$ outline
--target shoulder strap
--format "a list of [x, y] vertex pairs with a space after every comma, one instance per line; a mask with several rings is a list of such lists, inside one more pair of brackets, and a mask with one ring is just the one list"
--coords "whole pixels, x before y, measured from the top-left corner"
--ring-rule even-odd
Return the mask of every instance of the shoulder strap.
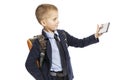
[[45, 56], [46, 50], [46, 42], [48, 41], [46, 41], [44, 36], [42, 35], [37, 35], [38, 41], [39, 39], [40, 47], [40, 52], [41, 50], [40, 57], [40, 61], [39, 59], [40, 63], [40, 67], [41, 67]]
[[63, 34], [65, 38], [64, 42], [65, 41], [67, 47], [68, 47], [68, 43], [66, 34], [63, 30], [62, 34]]
[[46, 41], [44, 36], [41, 34], [42, 35], [37, 35], [32, 38], [28, 39], [27, 42], [29, 49], [30, 50], [32, 48], [34, 40], [37, 39], [38, 39], [38, 40], [40, 44], [40, 58], [38, 62], [37, 60], [37, 64], [39, 68], [42, 66], [43, 60], [45, 56], [46, 48], [46, 42], [48, 41]]
[[44, 53], [46, 49], [46, 41], [44, 36], [42, 35], [37, 35], [37, 37], [39, 41], [41, 48], [40, 47], [41, 52], [43, 52]]

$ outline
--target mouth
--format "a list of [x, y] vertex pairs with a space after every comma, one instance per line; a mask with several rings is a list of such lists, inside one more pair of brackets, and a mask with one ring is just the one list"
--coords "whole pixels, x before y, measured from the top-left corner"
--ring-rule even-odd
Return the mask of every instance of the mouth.
[[58, 25], [55, 26], [58, 27]]

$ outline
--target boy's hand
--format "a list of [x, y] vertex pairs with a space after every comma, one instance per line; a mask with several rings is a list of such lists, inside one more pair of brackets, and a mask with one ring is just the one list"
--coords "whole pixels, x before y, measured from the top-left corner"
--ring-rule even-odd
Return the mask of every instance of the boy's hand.
[[99, 38], [102, 34], [103, 33], [99, 33], [100, 29], [102, 28], [102, 24], [100, 25], [97, 24], [97, 29], [95, 34], [95, 38]]

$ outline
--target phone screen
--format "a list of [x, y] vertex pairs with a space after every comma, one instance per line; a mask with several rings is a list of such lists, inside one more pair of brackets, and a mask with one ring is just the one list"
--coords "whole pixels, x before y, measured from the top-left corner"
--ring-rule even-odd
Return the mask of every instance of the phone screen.
[[100, 29], [99, 33], [104, 33], [108, 32], [108, 29], [110, 25], [110, 22], [102, 24], [102, 28]]

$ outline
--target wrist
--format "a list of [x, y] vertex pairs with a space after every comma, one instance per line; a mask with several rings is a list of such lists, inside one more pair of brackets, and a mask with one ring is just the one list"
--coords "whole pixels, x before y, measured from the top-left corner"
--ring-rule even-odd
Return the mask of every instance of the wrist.
[[97, 33], [94, 34], [94, 35], [96, 39], [99, 37]]

